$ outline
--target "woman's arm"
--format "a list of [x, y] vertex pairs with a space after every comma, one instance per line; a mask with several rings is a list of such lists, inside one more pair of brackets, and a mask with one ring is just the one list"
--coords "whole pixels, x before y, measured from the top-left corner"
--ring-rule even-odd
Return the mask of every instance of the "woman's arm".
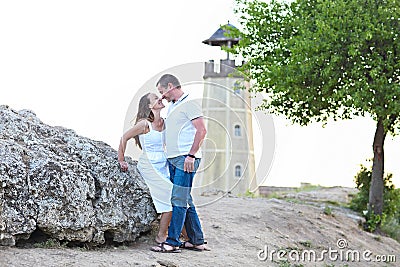
[[128, 164], [125, 162], [124, 157], [125, 152], [127, 143], [128, 140], [138, 135], [145, 133], [147, 124], [147, 120], [141, 120], [136, 124], [121, 137], [119, 146], [118, 151], [118, 161], [120, 165], [122, 171], [127, 171], [128, 169]]

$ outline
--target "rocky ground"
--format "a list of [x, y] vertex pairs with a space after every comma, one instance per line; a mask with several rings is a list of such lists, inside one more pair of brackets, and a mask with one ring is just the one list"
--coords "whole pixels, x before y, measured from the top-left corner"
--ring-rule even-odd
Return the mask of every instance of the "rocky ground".
[[[184, 250], [179, 254], [163, 254], [150, 251], [150, 247], [153, 246], [154, 231], [138, 239], [136, 243], [120, 246], [109, 246], [95, 249], [58, 247], [47, 244], [39, 248], [0, 247], [0, 266], [283, 266], [397, 266], [400, 259], [400, 244], [393, 239], [365, 232], [358, 226], [362, 217], [342, 207], [356, 191], [348, 188], [334, 187], [299, 192], [279, 193], [278, 198], [258, 198], [224, 197], [212, 203], [198, 207], [208, 245], [213, 250], [208, 252], [199, 252]], [[197, 201], [204, 203], [211, 202], [204, 196]], [[393, 262], [377, 262], [382, 259]]]

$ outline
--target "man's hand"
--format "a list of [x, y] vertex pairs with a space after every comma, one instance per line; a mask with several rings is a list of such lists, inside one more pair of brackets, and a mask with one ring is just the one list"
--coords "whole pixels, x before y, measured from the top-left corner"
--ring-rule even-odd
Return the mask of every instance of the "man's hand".
[[124, 161], [121, 161], [119, 162], [121, 170], [125, 172], [126, 171], [128, 170], [128, 163]]
[[186, 157], [184, 163], [184, 171], [189, 173], [194, 171], [194, 166], [195, 158], [194, 158], [187, 156]]

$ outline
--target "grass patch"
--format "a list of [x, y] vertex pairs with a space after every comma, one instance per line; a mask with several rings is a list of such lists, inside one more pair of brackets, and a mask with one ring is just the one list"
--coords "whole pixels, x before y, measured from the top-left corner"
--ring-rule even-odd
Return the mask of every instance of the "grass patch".
[[61, 248], [66, 248], [68, 243], [69, 242], [65, 242], [61, 243], [60, 240], [55, 239], [51, 238], [42, 242], [36, 243], [33, 246], [33, 247], [38, 248], [52, 249]]
[[312, 245], [311, 241], [307, 240], [308, 241], [300, 241], [299, 244], [300, 244], [307, 248], [311, 248], [312, 246]]
[[317, 190], [322, 189], [323, 187], [319, 185], [307, 184], [302, 184], [300, 187], [295, 189], [295, 192], [305, 192]]
[[295, 198], [284, 198], [284, 200], [290, 203], [301, 204], [305, 204], [308, 203], [304, 200], [299, 199]]
[[291, 267], [291, 263], [287, 260], [283, 260], [285, 261], [280, 261], [279, 263], [279, 267]]
[[330, 216], [334, 216], [332, 212], [332, 208], [328, 206], [325, 206], [323, 213], [326, 215]]
[[255, 198], [257, 197], [255, 193], [250, 191], [248, 188], [244, 195], [244, 197]]
[[267, 198], [270, 199], [274, 198], [277, 199], [283, 199], [285, 198], [282, 194], [287, 192], [283, 192], [283, 191], [281, 192], [274, 192], [268, 195]]
[[325, 204], [329, 204], [330, 205], [339, 207], [343, 206], [343, 204], [336, 201], [328, 200], [324, 201]]

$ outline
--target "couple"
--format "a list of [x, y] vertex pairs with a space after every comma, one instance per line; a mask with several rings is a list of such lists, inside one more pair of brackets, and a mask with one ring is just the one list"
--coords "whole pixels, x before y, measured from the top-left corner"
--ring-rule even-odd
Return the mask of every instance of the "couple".
[[[209, 250], [204, 244], [204, 238], [200, 222], [191, 195], [192, 182], [200, 162], [201, 157], [199, 151], [201, 144], [205, 137], [206, 130], [202, 114], [201, 106], [193, 101], [189, 101], [188, 94], [182, 91], [179, 80], [171, 74], [164, 74], [156, 84], [158, 90], [162, 95], [161, 100], [155, 93], [148, 93], [140, 99], [135, 125], [122, 136], [118, 152], [118, 160], [123, 171], [128, 170], [128, 165], [124, 160], [124, 154], [127, 142], [130, 138], [135, 138], [136, 144], [144, 151], [139, 159], [137, 167], [149, 188], [157, 213], [161, 213], [160, 225], [156, 240], [159, 245], [151, 248], [155, 252], [180, 252], [180, 247], [200, 251]], [[161, 102], [163, 98], [172, 103], [169, 108], [167, 118], [164, 122], [160, 115], [160, 110], [166, 106]], [[179, 238], [181, 233], [185, 229], [189, 241], [181, 242]], [[165, 133], [165, 140], [166, 152], [165, 154], [163, 138]]]

